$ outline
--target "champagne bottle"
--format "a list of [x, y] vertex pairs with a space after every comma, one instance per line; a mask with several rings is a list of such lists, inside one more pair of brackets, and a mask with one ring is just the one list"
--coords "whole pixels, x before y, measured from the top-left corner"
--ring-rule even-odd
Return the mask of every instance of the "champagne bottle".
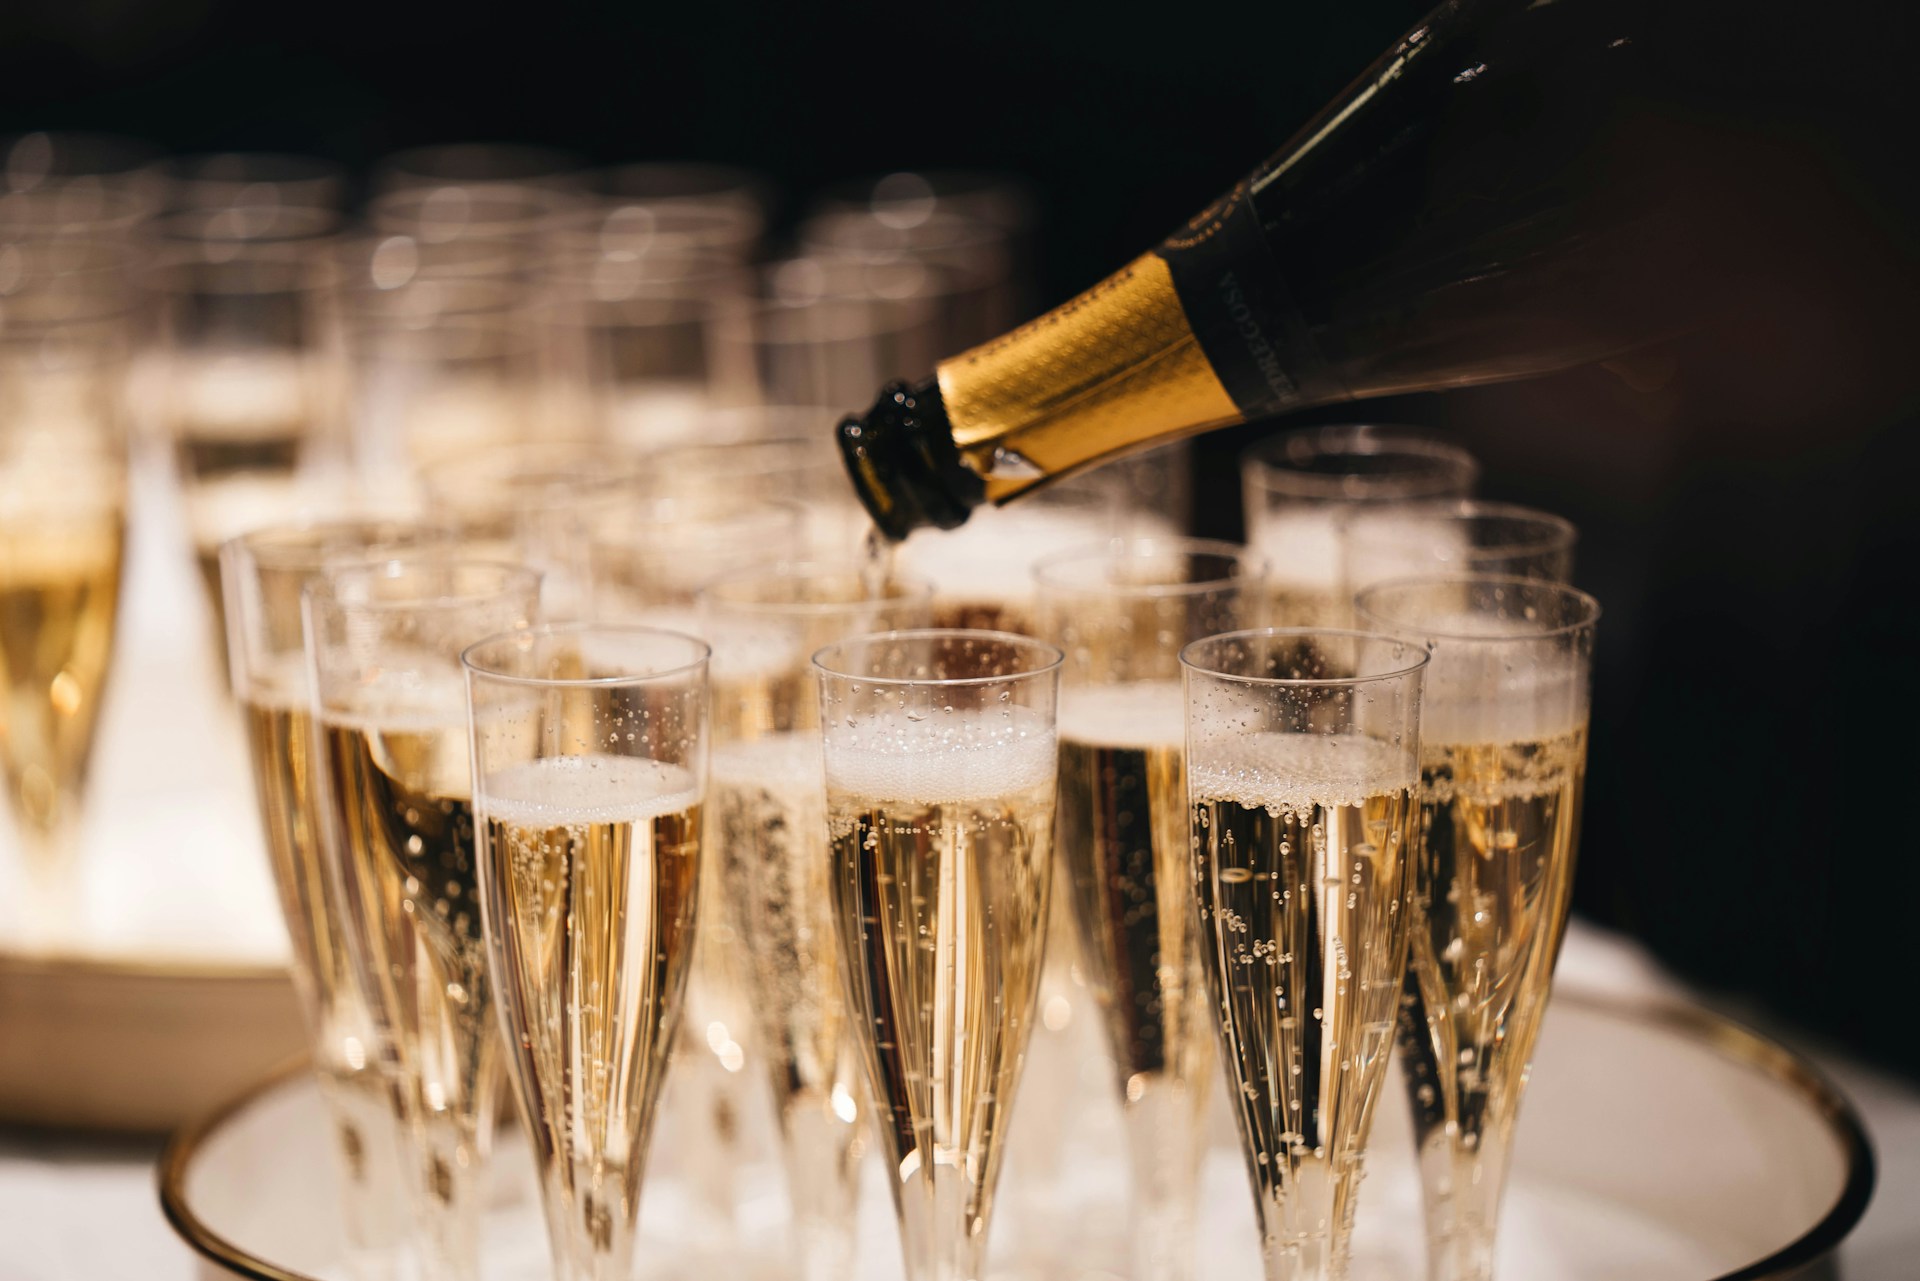
[[1318, 404], [1524, 377], [1616, 355], [1695, 323], [1742, 248], [1740, 207], [1755, 184], [1692, 88], [1702, 64], [1722, 69], [1699, 5], [1680, 0], [1455, 0], [1436, 8], [1261, 166], [1151, 251], [1076, 298], [995, 340], [941, 362], [930, 379], [888, 385], [868, 413], [843, 419], [837, 435], [857, 490], [879, 528], [896, 541], [923, 524], [953, 528], [983, 501], [999, 502], [1120, 453], [1220, 426]]

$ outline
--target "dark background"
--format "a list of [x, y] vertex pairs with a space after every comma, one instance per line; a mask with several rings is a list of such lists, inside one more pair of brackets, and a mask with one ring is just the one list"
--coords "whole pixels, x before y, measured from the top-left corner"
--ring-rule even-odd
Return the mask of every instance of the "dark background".
[[[1920, 483], [1920, 200], [1916, 200], [1916, 4], [1873, 0], [1672, 0], [1702, 13], [1704, 86], [1736, 67], [1769, 66], [1772, 88], [1744, 105], [1745, 127], [1780, 164], [1774, 213], [1794, 235], [1752, 262], [1741, 323], [1666, 344], [1626, 362], [1527, 383], [1318, 412], [1298, 421], [1410, 421], [1450, 430], [1487, 463], [1484, 493], [1562, 511], [1583, 530], [1578, 580], [1605, 604], [1579, 909], [1635, 934], [1697, 982], [1762, 1000], [1774, 1014], [1919, 1076], [1911, 938], [1920, 931], [1920, 842], [1902, 817], [1920, 793], [1920, 641], [1915, 487]], [[906, 167], [998, 167], [1031, 179], [1043, 203], [1039, 299], [1054, 303], [1148, 246], [1278, 144], [1426, 8], [1399, 0], [1155, 7], [997, 0], [972, 5], [711, 3], [590, 5], [573, 0], [469, 6], [263, 4], [256, 0], [10, 0], [0, 11], [0, 135], [42, 128], [127, 132], [179, 152], [264, 149], [314, 152], [362, 168], [389, 149], [444, 140], [516, 140], [564, 147], [592, 161], [705, 157], [763, 169], [796, 198], [835, 179]], [[1270, 424], [1207, 437], [1198, 448], [1202, 532], [1238, 533], [1237, 451]]]

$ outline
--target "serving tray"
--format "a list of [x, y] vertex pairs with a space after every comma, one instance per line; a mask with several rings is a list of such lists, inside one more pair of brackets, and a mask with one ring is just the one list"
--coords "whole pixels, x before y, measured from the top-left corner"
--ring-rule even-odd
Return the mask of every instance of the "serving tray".
[[[1872, 1192], [1872, 1158], [1859, 1122], [1848, 1102], [1802, 1059], [1767, 1039], [1694, 1007], [1556, 997], [1537, 1056], [1502, 1227], [1499, 1273], [1519, 1281], [1750, 1281], [1827, 1276], [1836, 1246], [1858, 1220]], [[170, 1222], [201, 1257], [205, 1277], [295, 1281], [342, 1276], [337, 1206], [328, 1194], [326, 1137], [319, 1099], [305, 1074], [293, 1068], [250, 1090], [174, 1136], [161, 1163], [161, 1197]], [[1008, 1280], [1125, 1277], [1128, 1200], [1111, 1117], [1076, 1130], [1051, 1186], [1040, 1187], [1015, 1157], [997, 1207], [990, 1275]], [[770, 1160], [745, 1167], [734, 1235], [722, 1245], [677, 1168], [684, 1145], [667, 1115], [644, 1192], [639, 1277], [773, 1276], [791, 1272], [778, 1174]], [[1406, 1111], [1394, 1079], [1375, 1128], [1356, 1227], [1354, 1281], [1413, 1281], [1424, 1276], [1418, 1198]], [[487, 1280], [547, 1276], [545, 1244], [525, 1147], [511, 1129], [501, 1133], [484, 1254]], [[1222, 1137], [1207, 1155], [1196, 1244], [1202, 1276], [1230, 1281], [1261, 1276], [1250, 1203], [1238, 1155]], [[860, 1277], [900, 1276], [897, 1240], [879, 1174], [870, 1161], [861, 1218]]]

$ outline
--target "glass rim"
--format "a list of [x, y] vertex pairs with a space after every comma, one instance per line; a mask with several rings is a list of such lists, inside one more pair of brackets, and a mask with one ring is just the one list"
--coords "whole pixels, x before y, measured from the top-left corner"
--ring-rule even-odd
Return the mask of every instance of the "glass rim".
[[583, 179], [590, 194], [609, 201], [655, 205], [736, 203], [754, 209], [763, 219], [775, 197], [775, 182], [762, 171], [723, 162], [696, 160], [662, 160], [658, 161], [631, 161], [593, 166], [584, 171]]
[[205, 251], [289, 248], [328, 249], [340, 238], [342, 219], [338, 211], [323, 206], [300, 204], [230, 204], [221, 206], [181, 208], [148, 219], [147, 229], [159, 242], [159, 247], [178, 253], [197, 248]]
[[[1010, 230], [1030, 230], [1039, 200], [1031, 184], [1010, 171], [962, 166], [890, 169], [830, 184], [814, 193], [812, 213], [848, 209], [872, 213], [903, 206], [939, 208], [944, 203], [949, 209]], [[879, 190], [888, 182], [903, 179], [916, 180], [923, 189], [892, 195]]]
[[730, 571], [705, 582], [695, 593], [695, 605], [704, 608], [710, 607], [736, 614], [777, 618], [822, 618], [853, 610], [931, 602], [936, 591], [932, 581], [907, 575], [889, 574], [883, 585], [885, 589], [903, 588], [898, 594], [835, 602], [819, 601], [774, 602], [725, 598], [718, 594], [730, 585], [765, 582], [804, 582], [817, 576], [843, 575], [860, 581], [866, 562], [858, 559], [825, 560], [811, 559], [774, 561]]
[[1345, 529], [1345, 537], [1370, 547], [1393, 540], [1366, 537], [1368, 526], [1384, 524], [1396, 516], [1456, 518], [1465, 522], [1486, 518], [1511, 521], [1536, 527], [1540, 535], [1469, 547], [1468, 558], [1543, 551], [1577, 545], [1579, 529], [1570, 519], [1544, 509], [1503, 501], [1466, 498], [1419, 500], [1378, 510], [1365, 510], [1354, 513]]
[[1240, 454], [1240, 473], [1269, 493], [1295, 492], [1306, 496], [1348, 496], [1354, 476], [1347, 473], [1318, 473], [1299, 469], [1286, 456], [1289, 450], [1311, 445], [1310, 456], [1343, 453], [1357, 455], [1405, 454], [1444, 463], [1462, 471], [1470, 481], [1480, 475], [1480, 463], [1467, 449], [1413, 425], [1385, 423], [1351, 423], [1282, 432], [1254, 444]]
[[[1058, 646], [1028, 635], [1008, 631], [958, 628], [917, 628], [892, 630], [843, 639], [824, 646], [811, 655], [810, 664], [818, 674], [839, 679], [889, 687], [954, 688], [977, 687], [1023, 681], [1058, 672], [1064, 664], [1065, 654]], [[922, 678], [876, 676], [850, 672], [831, 664], [826, 657], [836, 651], [885, 642], [934, 641], [961, 637], [997, 641], [1018, 650], [1048, 652], [1052, 657], [1042, 664], [1023, 671], [999, 675], [951, 678]]]
[[457, 141], [415, 145], [388, 152], [373, 163], [373, 176], [379, 193], [423, 187], [464, 186], [474, 188], [549, 184], [575, 189], [585, 168], [582, 158], [572, 152], [535, 143], [504, 141]]
[[[450, 611], [475, 606], [511, 592], [517, 586], [525, 586], [537, 598], [543, 576], [540, 570], [524, 564], [489, 558], [443, 557], [424, 549], [419, 555], [398, 554], [372, 561], [324, 567], [303, 587], [302, 596], [318, 606], [343, 611], [385, 614]], [[420, 566], [452, 571], [475, 569], [500, 571], [500, 585], [491, 591], [453, 592], [390, 599], [341, 600], [336, 589], [340, 583], [355, 579], [378, 580], [398, 566]]]
[[627, 457], [603, 442], [580, 439], [542, 441], [496, 441], [475, 447], [464, 453], [435, 460], [417, 468], [428, 512], [439, 510], [465, 517], [515, 511], [515, 500], [561, 497], [564, 502], [603, 497], [607, 491], [635, 484], [642, 477], [638, 459]]
[[[1266, 558], [1247, 545], [1223, 540], [1181, 536], [1146, 536], [1134, 538], [1118, 537], [1096, 544], [1084, 544], [1045, 555], [1033, 563], [1029, 573], [1035, 586], [1057, 595], [1083, 598], [1168, 599], [1201, 595], [1226, 588], [1257, 585], [1266, 579], [1271, 567]], [[1057, 577], [1057, 571], [1066, 565], [1084, 563], [1124, 563], [1134, 557], [1137, 549], [1164, 550], [1173, 554], [1216, 556], [1246, 571], [1225, 576], [1171, 583], [1103, 583], [1089, 586], [1066, 583]]]
[[595, 546], [625, 550], [647, 557], [654, 552], [671, 553], [678, 549], [673, 545], [650, 547], [642, 541], [650, 534], [691, 524], [728, 534], [771, 526], [777, 521], [798, 530], [805, 524], [806, 507], [795, 498], [752, 498], [742, 502], [737, 495], [695, 491], [695, 495], [654, 488], [655, 480], [641, 471], [606, 489], [596, 488], [579, 496], [584, 515], [594, 522], [587, 537]]
[[[680, 631], [650, 625], [576, 621], [541, 624], [496, 633], [466, 646], [459, 654], [460, 664], [470, 680], [477, 677], [496, 683], [543, 688], [612, 688], [673, 680], [707, 668], [712, 656], [712, 647], [704, 640]], [[695, 656], [685, 662], [648, 673], [592, 677], [535, 677], [506, 672], [485, 665], [477, 652], [490, 646], [568, 636], [582, 636], [592, 634], [637, 638], [648, 637], [688, 642]]]
[[348, 518], [323, 518], [261, 526], [224, 539], [218, 545], [218, 553], [224, 560], [231, 549], [234, 556], [246, 556], [256, 563], [278, 569], [295, 567], [302, 556], [311, 552], [319, 557], [314, 573], [323, 570], [329, 555], [320, 547], [300, 536], [322, 539], [333, 533], [349, 538], [358, 533], [381, 527], [426, 534], [429, 542], [440, 540], [452, 542], [457, 538], [452, 530], [438, 524], [402, 518], [369, 517], [364, 519]]
[[[1213, 679], [1255, 686], [1282, 688], [1323, 688], [1356, 687], [1377, 682], [1403, 679], [1425, 669], [1432, 659], [1429, 651], [1408, 636], [1360, 629], [1299, 627], [1268, 627], [1236, 630], [1198, 639], [1182, 647], [1178, 660], [1185, 671]], [[1362, 676], [1297, 678], [1257, 676], [1223, 671], [1204, 665], [1193, 655], [1200, 647], [1246, 639], [1306, 639], [1336, 637], [1388, 643], [1414, 651], [1417, 660], [1402, 667]]]
[[[388, 189], [367, 201], [365, 225], [379, 235], [406, 235], [428, 244], [439, 244], [458, 239], [479, 240], [515, 240], [538, 235], [550, 217], [572, 207], [572, 193], [556, 187], [513, 183], [431, 183]], [[446, 206], [444, 211], [433, 208], [437, 202]]]
[[757, 351], [784, 352], [859, 343], [869, 339], [918, 334], [932, 322], [937, 293], [914, 293], [898, 298], [844, 294], [828, 294], [810, 298], [746, 298], [735, 301], [728, 311], [735, 328], [726, 337], [736, 347], [746, 347]]
[[[1353, 608], [1382, 626], [1402, 629], [1408, 634], [1448, 641], [1496, 644], [1547, 640], [1594, 629], [1603, 613], [1600, 604], [1591, 594], [1567, 584], [1523, 575], [1458, 573], [1433, 575], [1412, 575], [1383, 580], [1361, 589], [1353, 598]], [[1377, 610], [1368, 609], [1361, 602], [1367, 598], [1416, 587], [1434, 588], [1450, 586], [1483, 586], [1516, 587], [1543, 592], [1578, 604], [1585, 613], [1575, 621], [1525, 632], [1490, 635], [1466, 632], [1438, 631], [1420, 624], [1389, 619]]]

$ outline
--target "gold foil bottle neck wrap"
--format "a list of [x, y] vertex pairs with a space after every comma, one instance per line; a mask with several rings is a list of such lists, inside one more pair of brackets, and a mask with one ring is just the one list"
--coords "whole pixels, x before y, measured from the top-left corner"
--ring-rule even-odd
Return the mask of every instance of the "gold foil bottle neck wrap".
[[941, 363], [936, 370], [940, 393], [961, 458], [986, 480], [986, 497], [997, 502], [1116, 453], [1238, 421], [1242, 416], [1203, 353], [1177, 295], [1167, 263], [1151, 253], [1057, 309], [990, 342]]

